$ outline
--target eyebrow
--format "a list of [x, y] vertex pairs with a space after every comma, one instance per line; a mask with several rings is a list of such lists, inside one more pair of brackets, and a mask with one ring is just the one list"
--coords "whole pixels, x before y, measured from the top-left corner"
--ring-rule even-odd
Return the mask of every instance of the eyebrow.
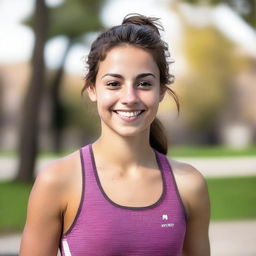
[[[124, 78], [122, 75], [114, 73], [107, 73], [101, 77], [101, 79], [107, 76], [110, 76], [122, 79]], [[151, 73], [140, 73], [142, 74], [138, 74], [136, 77], [136, 79], [145, 78], [143, 77], [152, 76], [155, 78], [157, 77], [153, 74]]]

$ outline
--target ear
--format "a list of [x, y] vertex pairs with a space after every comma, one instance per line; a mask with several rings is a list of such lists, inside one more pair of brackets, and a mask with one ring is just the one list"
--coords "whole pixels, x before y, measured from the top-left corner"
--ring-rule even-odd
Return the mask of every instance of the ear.
[[96, 102], [97, 100], [96, 90], [95, 86], [91, 84], [92, 85], [89, 85], [86, 89], [87, 92], [89, 97], [92, 102]]
[[167, 90], [165, 86], [161, 86], [160, 89], [160, 102], [163, 100]]

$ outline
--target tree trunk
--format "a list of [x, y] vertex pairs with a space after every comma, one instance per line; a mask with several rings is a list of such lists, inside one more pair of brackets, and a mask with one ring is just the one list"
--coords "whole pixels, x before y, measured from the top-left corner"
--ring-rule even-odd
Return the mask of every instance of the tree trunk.
[[21, 123], [21, 131], [19, 145], [19, 162], [17, 179], [18, 181], [29, 182], [33, 181], [36, 158], [38, 151], [39, 120], [41, 101], [45, 77], [44, 50], [46, 40], [47, 36], [48, 20], [48, 10], [44, 0], [36, 0], [35, 9], [34, 21], [35, 43], [33, 52], [32, 63], [32, 72], [30, 82], [27, 93], [25, 97], [24, 107], [23, 112]]
[[73, 43], [73, 41], [69, 40], [68, 44], [63, 54], [59, 69], [57, 70], [52, 82], [51, 87], [50, 86], [51, 93], [50, 98], [51, 96], [52, 110], [52, 118], [51, 122], [53, 131], [53, 136], [54, 145], [53, 143], [54, 150], [55, 152], [60, 153], [62, 150], [62, 136], [63, 130], [65, 123], [65, 112], [63, 105], [61, 101], [61, 89], [62, 81], [66, 59]]

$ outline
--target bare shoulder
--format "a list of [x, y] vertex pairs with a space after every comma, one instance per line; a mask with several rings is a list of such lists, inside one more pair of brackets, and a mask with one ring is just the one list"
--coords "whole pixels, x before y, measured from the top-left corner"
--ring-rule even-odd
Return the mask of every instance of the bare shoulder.
[[45, 216], [49, 215], [59, 218], [64, 211], [67, 204], [66, 195], [70, 189], [69, 189], [73, 182], [75, 176], [76, 171], [77, 159], [77, 152], [73, 153], [60, 159], [52, 161], [42, 168], [38, 174], [29, 197], [28, 210], [28, 220], [31, 220], [30, 216], [34, 216], [33, 212], [39, 212]]
[[80, 163], [80, 158], [79, 151], [76, 151], [64, 157], [50, 162], [44, 167], [40, 170], [36, 180], [36, 183], [43, 183], [49, 186], [53, 186], [57, 189], [65, 188], [74, 178], [76, 173], [76, 171], [79, 167]]
[[207, 208], [209, 200], [207, 183], [205, 178], [200, 171], [191, 165], [187, 163], [182, 162], [169, 158], [168, 158], [170, 165], [171, 165], [176, 182], [177, 186], [183, 202], [189, 216], [195, 207], [196, 208], [200, 203], [204, 203]]
[[30, 201], [41, 200], [43, 199], [49, 203], [55, 201], [57, 209], [61, 212], [65, 211], [67, 204], [67, 196], [70, 192], [74, 186], [74, 184], [80, 177], [81, 173], [79, 170], [81, 169], [80, 164], [80, 159], [79, 150], [64, 157], [50, 162], [40, 170], [38, 174], [32, 189], [30, 196]]
[[176, 179], [184, 185], [190, 190], [194, 190], [199, 191], [202, 189], [204, 189], [206, 185], [206, 181], [204, 176], [203, 176], [201, 172], [191, 165], [190, 164], [179, 161], [169, 158], [168, 159], [171, 166]]

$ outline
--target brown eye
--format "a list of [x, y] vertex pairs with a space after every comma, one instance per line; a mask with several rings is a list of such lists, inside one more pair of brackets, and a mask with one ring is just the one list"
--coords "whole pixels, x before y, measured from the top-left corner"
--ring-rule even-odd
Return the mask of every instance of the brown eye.
[[143, 87], [150, 87], [151, 85], [151, 83], [146, 81], [141, 81], [138, 85], [138, 86]]
[[117, 87], [121, 84], [119, 82], [115, 81], [109, 81], [111, 82], [107, 82], [107, 86], [112, 87]]

